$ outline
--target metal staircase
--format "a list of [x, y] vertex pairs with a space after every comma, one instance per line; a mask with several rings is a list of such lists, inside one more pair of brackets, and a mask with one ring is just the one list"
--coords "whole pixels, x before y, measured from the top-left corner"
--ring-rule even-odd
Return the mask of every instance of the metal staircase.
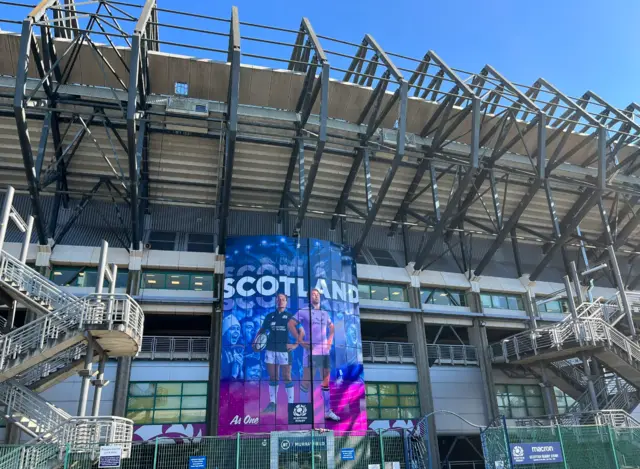
[[65, 307], [78, 300], [78, 298], [62, 290], [55, 284], [5, 251], [0, 251], [0, 288], [14, 300], [23, 304], [30, 309], [40, 314], [46, 314], [52, 311]]
[[[573, 421], [577, 418], [581, 424], [594, 423], [595, 415], [599, 412], [615, 411], [630, 412], [640, 403], [640, 345], [623, 333], [626, 322], [621, 320], [624, 316], [616, 300], [606, 302], [599, 299], [594, 302], [581, 304], [576, 311], [576, 317], [570, 317], [554, 325], [514, 335], [490, 346], [492, 360], [495, 364], [524, 366], [536, 373], [536, 369], [544, 369], [549, 382], [575, 398], [575, 392], [581, 391], [574, 404], [567, 411], [566, 415], [556, 417], [561, 420]], [[595, 404], [588, 388], [589, 378], [583, 370], [582, 357], [585, 353], [596, 359], [605, 368], [605, 373], [594, 380]]]
[[117, 443], [123, 446], [123, 457], [129, 457], [133, 432], [132, 420], [118, 417], [74, 417], [41, 398], [37, 393], [63, 380], [86, 365], [85, 357], [90, 348], [92, 362], [101, 354], [103, 357], [136, 356], [142, 344], [144, 316], [138, 304], [128, 295], [108, 293], [94, 293], [81, 298], [69, 294], [3, 250], [0, 254], [0, 288], [14, 300], [41, 314], [37, 319], [0, 337], [0, 411], [6, 420], [16, 425], [33, 438], [26, 447], [0, 457], [0, 469], [31, 468], [50, 460], [52, 465], [63, 447], [74, 452], [97, 452], [100, 444]]

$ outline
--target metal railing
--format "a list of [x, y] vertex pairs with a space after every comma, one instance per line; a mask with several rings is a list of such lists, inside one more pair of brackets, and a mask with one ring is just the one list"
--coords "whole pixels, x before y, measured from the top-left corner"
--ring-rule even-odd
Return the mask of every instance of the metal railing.
[[561, 360], [550, 362], [549, 366], [559, 374], [582, 389], [586, 389], [588, 381], [588, 377], [581, 368], [582, 364], [579, 359], [571, 358], [572, 359]]
[[442, 463], [441, 469], [485, 469], [485, 462], [482, 460], [472, 460], [470, 461], [447, 461]]
[[468, 345], [427, 344], [429, 363], [437, 365], [477, 366], [478, 364], [477, 350], [475, 346]]
[[392, 342], [362, 341], [363, 357], [363, 361], [371, 363], [416, 363], [414, 347], [413, 343]]
[[157, 359], [162, 360], [209, 360], [209, 344], [210, 340], [209, 336], [203, 337], [157, 336], [144, 336], [142, 340], [142, 346], [137, 358], [153, 360]]
[[[209, 337], [197, 336], [186, 337], [176, 336], [144, 336], [142, 340], [142, 346], [137, 358], [152, 360], [209, 360]], [[410, 343], [397, 342], [363, 341], [362, 345], [363, 351], [363, 361], [370, 363], [416, 363], [414, 345]], [[443, 365], [458, 365], [467, 366], [478, 365], [477, 351], [474, 346], [464, 345], [429, 344], [427, 347], [430, 364]]]
[[567, 345], [571, 347], [596, 346], [607, 346], [614, 347], [621, 358], [626, 360], [635, 367], [640, 366], [640, 347], [635, 343], [602, 319], [573, 319], [559, 323], [555, 325], [514, 335], [496, 344], [489, 346], [493, 361], [502, 361], [519, 360], [524, 357], [561, 349]]
[[59, 341], [73, 335], [83, 332], [86, 327], [97, 326], [109, 330], [119, 329], [127, 331], [140, 345], [142, 340], [144, 320], [144, 316], [141, 308], [132, 298], [124, 294], [91, 294], [53, 313], [41, 317], [5, 335], [0, 337], [0, 372], [4, 372], [4, 378], [8, 376], [6, 372], [22, 359], [55, 347], [59, 345]]
[[16, 376], [16, 381], [25, 386], [30, 387], [52, 374], [65, 369], [73, 364], [78, 362], [86, 353], [87, 346], [86, 342], [81, 342], [65, 350], [49, 359], [31, 367], [23, 373]]
[[78, 298], [64, 291], [57, 285], [9, 254], [5, 251], [0, 251], [0, 282], [4, 282], [10, 287], [16, 290], [42, 306], [46, 310], [50, 308], [54, 310], [65, 307], [78, 300]]
[[570, 414], [552, 415], [522, 418], [512, 420], [513, 424], [518, 427], [547, 426], [553, 425], [572, 426], [591, 425], [619, 427], [634, 428], [640, 428], [640, 423], [624, 410], [602, 410], [600, 411], [579, 412]]
[[71, 444], [73, 451], [83, 451], [83, 446], [92, 445], [114, 441], [131, 441], [133, 434], [133, 423], [130, 419], [109, 416], [105, 417], [75, 417], [53, 405], [29, 389], [13, 380], [8, 380], [0, 384], [0, 400], [5, 404], [4, 415], [10, 421], [15, 423], [34, 438], [30, 443], [55, 443], [61, 445]]

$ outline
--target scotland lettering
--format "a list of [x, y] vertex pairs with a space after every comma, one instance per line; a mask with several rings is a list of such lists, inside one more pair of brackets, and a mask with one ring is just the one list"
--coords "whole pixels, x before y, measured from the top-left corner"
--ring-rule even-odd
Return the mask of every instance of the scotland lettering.
[[[231, 277], [225, 278], [224, 289], [224, 299], [231, 299], [235, 296], [240, 296], [245, 298], [259, 295], [267, 297], [272, 297], [278, 292], [284, 292], [289, 298], [294, 290], [301, 297], [307, 296], [308, 290], [304, 284], [304, 278], [299, 278], [284, 276], [275, 277], [270, 275], [259, 277], [245, 276], [238, 279]], [[340, 301], [344, 301], [353, 304], [359, 303], [358, 290], [356, 286], [342, 282], [334, 281], [328, 282], [324, 279], [318, 279], [313, 288], [320, 290], [325, 298]]]

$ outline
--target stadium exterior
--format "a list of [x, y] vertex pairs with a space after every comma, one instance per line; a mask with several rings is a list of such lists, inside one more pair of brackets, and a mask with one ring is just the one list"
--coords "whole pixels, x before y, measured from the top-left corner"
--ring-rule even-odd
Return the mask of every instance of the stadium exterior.
[[[180, 432], [185, 436], [216, 435], [218, 422], [225, 245], [229, 236], [295, 236], [352, 245], [356, 254], [369, 428], [411, 428], [421, 416], [446, 409], [428, 420], [431, 456], [444, 461], [481, 460], [478, 431], [504, 414], [509, 425], [553, 421], [640, 426], [631, 415], [640, 399], [640, 349], [635, 338], [640, 274], [635, 257], [640, 254], [637, 103], [618, 110], [592, 91], [571, 98], [542, 78], [531, 85], [514, 84], [488, 64], [476, 74], [450, 67], [433, 50], [416, 59], [386, 49], [367, 33], [360, 43], [323, 36], [307, 18], [287, 28], [242, 22], [235, 7], [228, 16], [167, 10], [152, 0], [140, 6], [117, 1], [44, 0], [34, 8], [3, 0], [0, 39], [0, 183], [5, 191], [0, 279], [5, 325], [0, 371], [6, 442], [46, 437], [24, 421], [29, 408], [12, 414], [11, 403], [40, 397], [74, 415], [84, 416], [89, 404], [123, 435], [143, 440]], [[22, 331], [71, 304], [60, 299], [67, 294], [84, 299], [82, 314], [101, 306], [144, 314], [144, 327], [125, 315], [108, 324], [96, 323], [63, 347], [44, 347], [41, 359], [14, 347]], [[158, 390], [149, 402], [138, 399], [137, 388]], [[43, 276], [57, 285], [42, 300]], [[90, 380], [97, 391], [87, 399]], [[99, 287], [108, 278], [109, 294]], [[29, 246], [22, 241], [33, 228]]]

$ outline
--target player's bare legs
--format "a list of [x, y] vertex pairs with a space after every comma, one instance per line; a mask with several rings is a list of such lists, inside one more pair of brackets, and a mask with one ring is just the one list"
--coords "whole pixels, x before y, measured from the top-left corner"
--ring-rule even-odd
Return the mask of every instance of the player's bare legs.
[[341, 419], [335, 414], [331, 408], [330, 397], [330, 390], [329, 386], [330, 374], [330, 368], [323, 368], [322, 373], [323, 373], [322, 388], [323, 397], [325, 414], [325, 418], [337, 422]]

